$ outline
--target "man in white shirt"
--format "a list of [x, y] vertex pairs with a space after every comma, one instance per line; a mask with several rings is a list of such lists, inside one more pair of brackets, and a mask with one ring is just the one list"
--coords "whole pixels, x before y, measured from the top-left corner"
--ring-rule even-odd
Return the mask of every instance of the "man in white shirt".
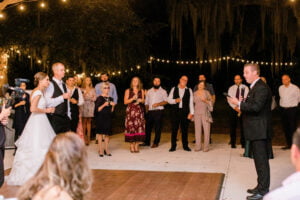
[[194, 112], [193, 93], [191, 89], [187, 87], [188, 77], [184, 75], [179, 79], [179, 83], [178, 86], [172, 88], [168, 97], [168, 103], [172, 105], [171, 117], [172, 125], [171, 147], [169, 151], [172, 152], [176, 151], [177, 142], [176, 144], [178, 130], [180, 125], [182, 136], [182, 145], [184, 150], [187, 151], [191, 151], [191, 150], [188, 146], [188, 130], [189, 120], [191, 120], [194, 114]]
[[101, 82], [96, 84], [95, 88], [97, 97], [101, 95], [102, 94], [101, 85], [102, 84], [106, 82], [110, 83], [109, 84], [110, 89], [109, 92], [109, 96], [113, 98], [114, 103], [117, 104], [118, 101], [118, 97], [116, 88], [114, 84], [110, 82], [109, 81], [109, 74], [106, 72], [105, 72], [101, 74], [100, 78]]
[[65, 132], [70, 131], [70, 122], [71, 116], [69, 98], [70, 100], [70, 95], [67, 91], [66, 85], [65, 84], [62, 80], [65, 74], [65, 68], [63, 64], [61, 63], [54, 63], [52, 66], [52, 70], [54, 74], [49, 86], [46, 90], [45, 92], [45, 96], [47, 103], [47, 107], [55, 107], [55, 111], [53, 114], [49, 114], [47, 115], [52, 126], [56, 134]]
[[298, 129], [294, 134], [293, 139], [293, 143], [291, 147], [291, 160], [296, 169], [296, 172], [291, 175], [282, 182], [282, 186], [279, 188], [274, 190], [268, 194], [264, 197], [264, 200], [293, 200], [299, 200], [300, 198], [300, 129]]
[[[237, 106], [228, 102], [231, 108], [230, 111], [229, 115], [230, 125], [230, 140], [231, 148], [236, 148], [236, 131], [238, 123], [240, 124], [240, 136], [241, 134], [240, 142], [243, 148], [245, 144], [245, 141], [243, 131], [242, 121], [241, 112]], [[234, 82], [235, 84], [231, 86], [228, 90], [228, 95], [232, 97], [236, 97], [238, 99], [242, 98], [243, 100], [247, 97], [249, 90], [247, 86], [243, 84], [242, 83], [242, 79], [240, 75], [235, 75], [234, 78]]]
[[147, 114], [146, 123], [146, 138], [144, 144], [144, 146], [150, 146], [151, 138], [151, 132], [154, 125], [155, 131], [155, 138], [153, 144], [150, 148], [154, 148], [158, 147], [160, 141], [162, 125], [164, 106], [168, 103], [167, 100], [167, 92], [161, 86], [161, 81], [159, 77], [154, 77], [153, 80], [153, 88], [149, 89], [146, 95], [145, 102]]
[[279, 103], [282, 111], [282, 119], [283, 127], [285, 134], [286, 142], [286, 146], [281, 149], [287, 150], [285, 149], [290, 149], [292, 142], [293, 133], [294, 133], [297, 127], [297, 109], [300, 99], [300, 93], [299, 88], [295, 85], [291, 83], [291, 81], [290, 76], [286, 74], [282, 76], [282, 84], [284, 84], [279, 87], [279, 91], [280, 101]]

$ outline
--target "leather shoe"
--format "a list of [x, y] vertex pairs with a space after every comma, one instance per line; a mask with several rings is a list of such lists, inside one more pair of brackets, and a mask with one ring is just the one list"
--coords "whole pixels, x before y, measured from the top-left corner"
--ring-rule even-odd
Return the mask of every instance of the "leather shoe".
[[247, 196], [247, 200], [262, 200], [264, 195], [257, 193], [250, 196]]
[[254, 194], [258, 193], [258, 192], [257, 188], [252, 188], [254, 189], [247, 189], [247, 193]]
[[176, 151], [176, 148], [173, 147], [169, 149], [169, 152], [173, 152]]
[[186, 151], [190, 151], [192, 150], [188, 147], [185, 147], [184, 150]]
[[154, 144], [150, 147], [153, 148], [157, 148], [159, 146], [156, 144]]

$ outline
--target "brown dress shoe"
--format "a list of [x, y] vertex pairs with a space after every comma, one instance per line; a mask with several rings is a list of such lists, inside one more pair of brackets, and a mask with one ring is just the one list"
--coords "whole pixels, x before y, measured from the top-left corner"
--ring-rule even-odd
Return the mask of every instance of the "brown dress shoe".
[[150, 147], [153, 148], [157, 148], [159, 146], [156, 144], [154, 144]]

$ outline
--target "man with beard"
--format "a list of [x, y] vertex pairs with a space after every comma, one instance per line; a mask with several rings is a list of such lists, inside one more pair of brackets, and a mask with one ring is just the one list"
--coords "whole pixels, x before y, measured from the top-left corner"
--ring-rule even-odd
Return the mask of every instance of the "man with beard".
[[155, 138], [151, 148], [155, 148], [158, 147], [160, 141], [162, 124], [163, 115], [164, 107], [167, 103], [167, 92], [160, 86], [161, 82], [160, 78], [158, 77], [154, 77], [153, 80], [153, 88], [149, 89], [146, 95], [145, 102], [147, 115], [146, 118], [146, 136], [145, 143], [141, 146], [150, 146], [151, 138], [151, 132], [154, 125], [155, 131]]
[[95, 88], [97, 97], [101, 95], [102, 93], [101, 88], [101, 84], [105, 83], [103, 82], [108, 82], [109, 84], [110, 89], [109, 92], [109, 96], [113, 98], [114, 103], [117, 104], [118, 98], [117, 91], [115, 85], [113, 83], [109, 82], [109, 74], [107, 72], [103, 72], [105, 73], [102, 73], [100, 77], [101, 81], [100, 83], [96, 84]]

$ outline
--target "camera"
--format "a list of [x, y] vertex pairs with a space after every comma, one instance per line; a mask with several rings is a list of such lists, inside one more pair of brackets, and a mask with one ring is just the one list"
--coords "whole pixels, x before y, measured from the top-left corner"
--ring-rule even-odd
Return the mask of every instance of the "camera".
[[29, 81], [30, 80], [21, 78], [17, 78], [16, 77], [15, 82], [16, 87], [13, 87], [8, 85], [4, 85], [3, 88], [5, 92], [4, 93], [10, 92], [10, 97], [8, 98], [7, 99], [5, 107], [7, 108], [13, 106], [16, 100], [16, 99], [23, 98], [25, 91], [19, 87], [18, 87], [22, 82], [29, 83]]

